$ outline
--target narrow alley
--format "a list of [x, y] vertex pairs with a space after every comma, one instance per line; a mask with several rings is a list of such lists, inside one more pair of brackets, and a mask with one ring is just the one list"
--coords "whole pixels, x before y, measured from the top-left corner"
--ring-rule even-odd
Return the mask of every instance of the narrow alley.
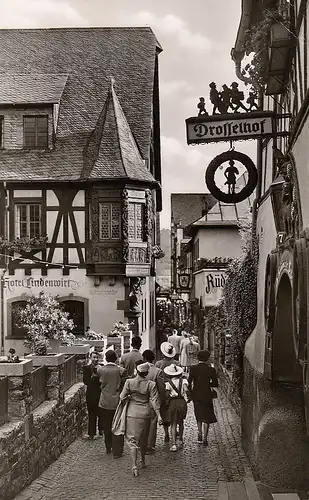
[[[108, 500], [165, 499], [174, 500], [178, 499], [189, 500], [218, 500], [218, 484], [224, 495], [225, 482], [242, 482], [246, 479], [253, 480], [250, 468], [241, 446], [239, 420], [224, 395], [220, 394], [220, 398], [214, 402], [218, 423], [210, 428], [209, 447], [197, 444], [197, 435], [192, 403], [190, 405], [185, 430], [185, 445], [183, 450], [173, 454], [169, 452], [169, 447], [163, 441], [163, 432], [160, 428], [157, 440], [157, 450], [155, 454], [147, 457], [147, 468], [136, 478], [132, 477], [129, 454], [126, 448], [123, 457], [116, 460], [105, 454], [102, 438], [90, 442], [81, 438], [75, 441], [59, 459], [53, 464], [34, 482], [15, 498], [15, 500]], [[237, 498], [243, 500], [246, 496]]]

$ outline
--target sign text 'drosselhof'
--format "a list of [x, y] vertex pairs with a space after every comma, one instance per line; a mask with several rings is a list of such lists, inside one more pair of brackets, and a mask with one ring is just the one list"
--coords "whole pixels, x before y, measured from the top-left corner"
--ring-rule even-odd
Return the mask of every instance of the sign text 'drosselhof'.
[[187, 144], [193, 144], [236, 140], [255, 139], [263, 137], [269, 137], [273, 135], [273, 113], [261, 112], [259, 113], [241, 114], [208, 116], [188, 118], [186, 121], [187, 131]]

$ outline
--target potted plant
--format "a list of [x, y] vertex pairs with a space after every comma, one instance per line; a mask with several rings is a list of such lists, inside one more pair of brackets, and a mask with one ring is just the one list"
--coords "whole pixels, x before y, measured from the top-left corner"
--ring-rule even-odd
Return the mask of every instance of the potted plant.
[[[69, 313], [65, 312], [55, 297], [48, 295], [41, 291], [38, 296], [31, 296], [27, 302], [26, 307], [19, 310], [18, 314], [19, 318], [19, 325], [25, 329], [26, 333], [24, 343], [26, 347], [30, 349], [31, 353], [29, 356], [33, 359], [33, 364], [36, 366], [44, 364], [60, 364], [64, 359], [64, 354], [53, 354], [48, 352], [51, 341], [56, 340], [65, 345], [74, 345], [75, 336], [72, 333], [74, 326], [73, 320], [69, 319]], [[50, 359], [53, 355], [54, 360]]]
[[7, 356], [0, 356], [0, 376], [22, 376], [28, 373], [32, 370], [33, 365], [32, 360], [20, 359], [16, 354], [16, 349], [10, 348]]

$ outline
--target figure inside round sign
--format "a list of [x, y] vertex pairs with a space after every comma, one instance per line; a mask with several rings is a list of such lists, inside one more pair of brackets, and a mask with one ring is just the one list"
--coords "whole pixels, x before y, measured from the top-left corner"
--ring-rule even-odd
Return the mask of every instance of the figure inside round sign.
[[[221, 154], [214, 158], [207, 167], [205, 178], [206, 184], [211, 194], [218, 200], [227, 203], [238, 203], [249, 197], [255, 189], [257, 182], [257, 170], [252, 160], [245, 154], [232, 150]], [[218, 169], [223, 170], [223, 176], [218, 175]]]
[[239, 170], [235, 167], [235, 163], [232, 159], [228, 162], [230, 166], [225, 169], [224, 174], [224, 175], [227, 179], [225, 183], [228, 187], [228, 194], [233, 194], [235, 193], [235, 189], [237, 177], [238, 174], [239, 176]]

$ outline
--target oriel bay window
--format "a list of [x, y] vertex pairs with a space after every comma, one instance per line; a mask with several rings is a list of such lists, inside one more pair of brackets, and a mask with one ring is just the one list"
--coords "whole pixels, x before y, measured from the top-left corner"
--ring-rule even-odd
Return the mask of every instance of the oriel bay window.
[[15, 238], [22, 238], [26, 237], [31, 238], [37, 238], [41, 236], [41, 203], [22, 203], [16, 203], [14, 207], [14, 234]]
[[24, 148], [41, 148], [43, 149], [48, 147], [48, 115], [39, 115], [35, 116], [31, 115], [32, 116], [24, 116], [24, 120], [23, 124], [24, 128]]
[[121, 240], [121, 204], [118, 202], [103, 202], [99, 204], [99, 236], [100, 240]]
[[143, 241], [144, 227], [144, 204], [140, 203], [134, 203], [129, 203], [128, 224], [129, 239], [136, 241]]

